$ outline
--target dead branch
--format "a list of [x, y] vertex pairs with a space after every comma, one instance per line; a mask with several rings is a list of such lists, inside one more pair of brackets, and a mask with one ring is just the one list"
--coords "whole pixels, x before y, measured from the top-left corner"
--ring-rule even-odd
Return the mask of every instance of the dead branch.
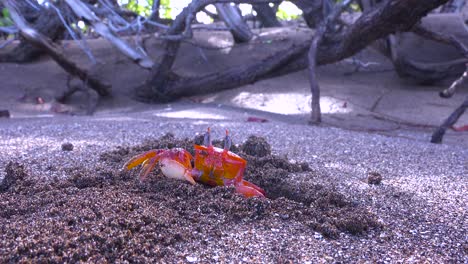
[[243, 19], [239, 9], [237, 6], [226, 3], [219, 3], [215, 5], [216, 9], [219, 16], [230, 29], [232, 35], [236, 43], [242, 43], [247, 42], [251, 40], [253, 36], [253, 34], [250, 29], [246, 23]]
[[322, 10], [323, 2], [324, 1], [317, 1], [301, 0], [292, 1], [298, 6], [298, 8], [302, 10], [304, 19], [309, 27], [312, 28], [316, 28], [319, 23], [323, 20], [324, 16], [323, 9]]
[[104, 37], [124, 54], [130, 58], [143, 68], [151, 68], [153, 64], [152, 60], [145, 54], [139, 51], [132, 48], [124, 41], [115, 34], [106, 24], [102, 22], [100, 18], [95, 15], [85, 4], [78, 0], [64, 0], [68, 4], [78, 17], [82, 18], [85, 22], [91, 25], [97, 33]]
[[[442, 125], [435, 130], [432, 136], [431, 141], [433, 143], [441, 143], [444, 135], [447, 129], [453, 126], [463, 114], [468, 107], [468, 95], [464, 102], [446, 119]], [[466, 81], [468, 77], [468, 63], [466, 69], [462, 76], [453, 82], [450, 87], [441, 92], [439, 95], [444, 98], [448, 98], [452, 96], [455, 92], [456, 88]]]
[[27, 23], [19, 13], [16, 8], [13, 0], [4, 0], [5, 5], [9, 11], [12, 19], [18, 28], [22, 37], [23, 37], [31, 44], [45, 51], [50, 56], [66, 71], [70, 74], [76, 76], [82, 80], [88, 82], [92, 88], [98, 92], [102, 96], [109, 95], [110, 85], [102, 82], [98, 79], [91, 76], [86, 70], [81, 68], [73, 62], [67, 59], [62, 50], [61, 47], [56, 44], [51, 40], [40, 33], [27, 24]]
[[319, 47], [319, 51], [317, 55], [317, 64], [326, 64], [335, 62], [351, 56], [363, 49], [376, 40], [387, 36], [398, 31], [404, 32], [409, 30], [424, 16], [432, 10], [448, 1], [449, 0], [426, 0], [423, 5], [419, 0], [386, 0], [369, 10], [364, 12], [344, 33], [340, 35], [338, 40], [333, 43], [328, 43]]
[[[424, 4], [417, 0], [386, 0], [373, 8], [363, 13], [359, 19], [342, 33], [336, 36], [326, 43], [322, 42], [318, 47], [316, 58], [316, 65], [332, 63], [351, 56], [361, 50], [374, 41], [397, 31], [407, 31], [425, 15], [430, 11], [449, 0], [426, 0]], [[250, 0], [193, 0], [177, 17], [167, 33], [174, 41], [166, 40], [163, 44], [163, 52], [160, 62], [153, 67], [149, 78], [143, 86], [138, 88], [138, 98], [147, 101], [164, 101], [176, 99], [175, 95], [193, 94], [197, 91], [187, 92], [187, 88], [180, 91], [174, 91], [181, 87], [178, 85], [188, 78], [182, 78], [171, 71], [181, 40], [191, 33], [190, 25], [196, 13], [204, 8], [208, 4], [229, 2], [257, 4], [277, 1]], [[303, 48], [302, 55], [310, 49], [310, 42], [302, 44], [295, 48]], [[284, 66], [301, 56], [296, 56], [285, 59], [288, 63], [280, 65]], [[208, 75], [197, 78], [201, 80], [209, 80], [213, 75]], [[256, 80], [261, 77], [252, 78], [249, 74], [237, 78], [245, 77], [249, 80]], [[302, 60], [295, 64], [299, 66], [308, 65]], [[281, 67], [271, 67], [272, 71], [279, 71]], [[203, 90], [199, 86], [195, 88], [200, 94]], [[217, 77], [225, 76], [233, 79], [230, 75], [221, 74]], [[212, 80], [216, 83], [223, 83], [223, 80]], [[245, 83], [237, 79], [235, 83]], [[268, 76], [271, 72], [262, 76]], [[190, 83], [187, 87], [193, 87]]]
[[448, 13], [456, 12], [460, 12], [464, 6], [466, 1], [464, 0], [450, 0], [449, 2], [442, 7], [441, 12]]
[[157, 21], [160, 17], [159, 11], [160, 7], [160, 0], [153, 0], [152, 11], [152, 13], [149, 18], [151, 20], [155, 20]]
[[407, 77], [411, 77], [415, 79], [419, 82], [423, 84], [430, 84], [435, 82], [446, 78], [453, 75], [453, 73], [461, 72], [463, 70], [460, 69], [464, 64], [468, 62], [468, 58], [463, 58], [445, 62], [435, 63], [421, 63], [401, 56], [399, 52], [397, 52], [395, 36], [389, 36], [388, 39], [390, 44], [391, 56], [396, 71], [400, 76]]
[[320, 95], [320, 88], [316, 77], [317, 55], [317, 50], [327, 30], [334, 22], [337, 19], [344, 9], [346, 7], [353, 1], [351, 0], [346, 0], [339, 4], [334, 9], [318, 26], [311, 42], [310, 48], [308, 54], [308, 58], [309, 66], [308, 66], [310, 86], [311, 86], [312, 99], [311, 106], [312, 110], [310, 122], [315, 124], [321, 122]]
[[[43, 35], [54, 41], [63, 37], [64, 29], [65, 29], [61, 23], [59, 17], [55, 14], [54, 10], [46, 9], [42, 9], [38, 10], [27, 3], [22, 1], [14, 1], [17, 8], [27, 22], [31, 24], [33, 28]], [[21, 41], [19, 45], [17, 46], [10, 52], [0, 56], [0, 62], [29, 62], [36, 59], [43, 54], [42, 50], [36, 47], [27, 41]]]
[[15, 39], [10, 39], [8, 40], [7, 40], [0, 44], [0, 49], [2, 49], [6, 47], [15, 41], [13, 40]]
[[[173, 89], [166, 86], [170, 83], [177, 83], [174, 81], [180, 78], [171, 71], [173, 63], [174, 63], [181, 41], [192, 36], [191, 24], [194, 19], [196, 13], [200, 11], [209, 4], [235, 2], [237, 1], [221, 0], [193, 0], [189, 5], [185, 7], [175, 19], [171, 26], [167, 31], [164, 38], [165, 40], [162, 46], [163, 53], [159, 62], [152, 67], [150, 76], [143, 86], [137, 88], [137, 98], [146, 101], [163, 101], [172, 100], [175, 98], [164, 94]], [[241, 0], [237, 3], [246, 2], [254, 4], [259, 3], [279, 2], [280, 0], [269, 1], [267, 0]], [[209, 74], [206, 79], [212, 79]], [[183, 93], [175, 92], [173, 94], [185, 94]]]
[[52, 2], [48, 1], [49, 6], [54, 10], [69, 34], [72, 38], [80, 47], [85, 53], [94, 65], [95, 63], [96, 65], [96, 60], [90, 49], [87, 44], [86, 40], [83, 38], [79, 39], [76, 35], [75, 31], [70, 27], [64, 17], [61, 13], [60, 9], [55, 6]]
[[157, 91], [161, 91], [156, 97], [148, 96], [148, 91], [142, 87], [139, 91], [138, 97], [145, 101], [151, 101], [160, 102], [169, 101], [185, 96], [190, 96], [198, 94], [202, 94], [231, 89], [243, 85], [251, 83], [266, 77], [271, 72], [287, 64], [292, 60], [302, 55], [304, 50], [309, 46], [308, 41], [297, 45], [293, 45], [264, 59], [248, 65], [242, 65], [220, 72], [209, 74], [199, 77], [184, 77], [172, 75], [166, 80], [165, 87], [170, 89]]
[[418, 24], [413, 27], [412, 31], [418, 35], [427, 39], [431, 39], [432, 40], [450, 45], [451, 45], [459, 50], [462, 55], [466, 58], [468, 58], [468, 49], [458, 40], [453, 36], [450, 36], [437, 32], [431, 30], [426, 28], [419, 24]]
[[450, 87], [444, 90], [439, 93], [440, 97], [447, 98], [449, 98], [453, 96], [456, 91], [457, 88], [467, 80], [468, 76], [468, 64], [466, 64], [466, 68], [465, 71], [460, 78], [459, 78], [452, 83]]
[[435, 130], [433, 134], [431, 139], [431, 143], [441, 143], [444, 135], [447, 129], [453, 126], [457, 121], [461, 115], [465, 112], [468, 107], [468, 97], [466, 97], [465, 101], [448, 117], [440, 127]]
[[282, 26], [278, 19], [277, 19], [275, 10], [267, 4], [255, 4], [257, 5], [253, 5], [253, 8], [256, 12], [259, 19], [261, 23], [261, 26], [266, 27], [280, 27]]

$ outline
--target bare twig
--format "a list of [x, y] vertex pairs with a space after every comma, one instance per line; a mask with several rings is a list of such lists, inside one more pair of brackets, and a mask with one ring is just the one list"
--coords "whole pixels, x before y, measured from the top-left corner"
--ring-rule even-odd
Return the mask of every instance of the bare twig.
[[[188, 5], [182, 11], [176, 18], [166, 33], [163, 45], [163, 53], [158, 64], [155, 64], [151, 70], [151, 74], [143, 86], [138, 89], [138, 97], [145, 100], [149, 98], [168, 98], [164, 90], [169, 77], [177, 77], [171, 70], [177, 54], [181, 41], [192, 35], [191, 24], [194, 19], [197, 12], [202, 10], [207, 5], [215, 3], [227, 3], [232, 1], [226, 0], [194, 0]], [[234, 2], [262, 3], [277, 2], [282, 0], [238, 0]]]
[[447, 98], [449, 98], [453, 96], [456, 91], [456, 90], [461, 84], [465, 82], [468, 77], [468, 65], [467, 63], [465, 72], [462, 75], [462, 76], [453, 82], [450, 87], [444, 90], [439, 93], [440, 97]]
[[448, 36], [444, 34], [437, 32], [431, 30], [426, 28], [419, 24], [413, 27], [412, 31], [418, 35], [422, 37], [446, 44], [451, 45], [458, 49], [465, 58], [468, 58], [468, 49], [458, 40], [453, 36]]
[[82, 80], [87, 81], [92, 88], [98, 92], [101, 96], [105, 96], [109, 94], [110, 85], [101, 82], [100, 80], [89, 75], [87, 71], [81, 68], [73, 62], [67, 59], [60, 46], [59, 46], [27, 24], [23, 17], [18, 12], [15, 6], [15, 2], [11, 0], [4, 0], [5, 5], [8, 9], [12, 19], [20, 31], [20, 33], [28, 42], [44, 50], [50, 56], [66, 71], [70, 74], [76, 76]]
[[355, 57], [351, 57], [353, 58], [342, 60], [345, 62], [352, 64], [354, 67], [355, 68], [351, 71], [345, 73], [344, 75], [351, 75], [358, 72], [362, 69], [366, 69], [372, 66], [379, 65], [381, 64], [377, 62], [364, 62], [360, 60]]
[[8, 27], [0, 27], [0, 32], [3, 32], [9, 34], [14, 34], [18, 33], [18, 29], [15, 27], [11, 27], [12, 26]]
[[153, 0], [152, 11], [151, 15], [149, 17], [150, 20], [158, 20], [160, 17], [159, 8], [160, 10], [160, 0]]
[[14, 41], [14, 39], [10, 39], [8, 40], [7, 40], [3, 43], [0, 44], [0, 49], [2, 49], [6, 47]]
[[174, 41], [179, 41], [193, 37], [193, 33], [191, 28], [191, 24], [195, 17], [196, 13], [200, 11], [205, 7], [210, 4], [214, 4], [216, 3], [223, 4], [223, 3], [227, 4], [232, 2], [237, 3], [248, 3], [252, 4], [259, 3], [282, 2], [282, 0], [219, 0], [193, 0], [188, 6], [183, 9], [181, 13], [177, 16], [175, 21], [167, 32], [165, 36], [162, 36], [163, 39]]
[[225, 31], [230, 29], [224, 26], [218, 26], [210, 24], [196, 24], [192, 25], [192, 27], [193, 30], [198, 30], [202, 29], [208, 31], [212, 30], [215, 31]]
[[28, 4], [37, 11], [41, 10], [40, 9], [37, 4], [38, 3], [34, 3], [29, 0], [25, 0], [26, 3]]
[[460, 12], [465, 5], [466, 0], [450, 0], [448, 3], [443, 6], [441, 12], [449, 13], [454, 12]]
[[86, 42], [82, 37], [81, 41], [76, 35], [74, 30], [70, 27], [61, 13], [61, 12], [50, 0], [47, 1], [50, 7], [52, 7], [57, 14], [65, 28], [66, 28], [68, 32], [73, 39], [85, 53], [94, 65], [95, 63], [96, 65], [96, 60], [88, 46]]
[[83, 20], [92, 25], [95, 31], [99, 34], [105, 38], [110, 42], [124, 54], [133, 60], [137, 63], [144, 68], [151, 68], [153, 64], [152, 60], [147, 56], [129, 46], [127, 43], [120, 38], [104, 23], [84, 4], [78, 0], [64, 0], [68, 4], [78, 17], [83, 18]]
[[327, 30], [334, 22], [339, 16], [342, 12], [353, 0], [346, 0], [336, 6], [333, 10], [318, 26], [311, 42], [310, 48], [308, 54], [309, 68], [308, 66], [309, 75], [309, 79], [311, 88], [312, 98], [311, 106], [312, 110], [310, 123], [316, 124], [321, 122], [320, 95], [320, 88], [316, 77], [317, 55], [317, 50]]
[[461, 115], [465, 112], [468, 107], [468, 96], [467, 96], [464, 102], [448, 117], [440, 127], [436, 129], [433, 134], [431, 139], [431, 143], [441, 143], [444, 135], [447, 129], [453, 126], [457, 121]]
[[[407, 31], [425, 15], [448, 0], [426, 0], [423, 6], [419, 0], [385, 0], [363, 14], [351, 25], [332, 39], [327, 38], [327, 42], [320, 45], [320, 52], [316, 52], [316, 65], [332, 63], [341, 60], [353, 55], [363, 49], [371, 43], [396, 31]], [[172, 66], [175, 60], [181, 40], [186, 36], [191, 36], [191, 24], [195, 14], [209, 4], [230, 2], [256, 4], [272, 2], [276, 3], [281, 1], [275, 0], [193, 0], [176, 18], [165, 34], [175, 41], [163, 41], [163, 53], [159, 62], [152, 68], [150, 76], [142, 87], [137, 87], [138, 97], [144, 100], [161, 101], [176, 99], [178, 95], [186, 95], [186, 89], [182, 92], [176, 90], [181, 77], [172, 71]], [[301, 50], [296, 54], [304, 53], [311, 48], [308, 40], [304, 45], [300, 45]], [[308, 64], [302, 62], [298, 57], [290, 57], [287, 63], [296, 58], [299, 66]], [[284, 64], [272, 68], [273, 71], [279, 70]], [[247, 80], [256, 80], [259, 78], [248, 78]], [[320, 2], [304, 0], [301, 2]], [[204, 84], [213, 79], [208, 78]], [[214, 80], [219, 84], [222, 80]], [[295, 4], [301, 0], [295, 0]], [[184, 79], [183, 84], [187, 84]], [[245, 83], [240, 81], [236, 83]]]

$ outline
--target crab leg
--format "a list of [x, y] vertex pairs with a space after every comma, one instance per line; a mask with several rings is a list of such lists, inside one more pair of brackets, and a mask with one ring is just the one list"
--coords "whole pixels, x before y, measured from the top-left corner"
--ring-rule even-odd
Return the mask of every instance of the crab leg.
[[158, 155], [156, 155], [156, 156], [148, 160], [144, 160], [142, 168], [139, 174], [140, 181], [144, 181], [146, 178], [154, 168], [155, 167], [157, 163], [157, 159]]
[[123, 166], [123, 169], [128, 170], [129, 170], [137, 166], [154, 157], [162, 152], [162, 150], [150, 150], [150, 151], [143, 153], [132, 158]]
[[224, 147], [223, 152], [226, 153], [228, 152], [232, 144], [232, 141], [230, 135], [229, 137], [229, 132], [226, 128], [226, 135], [224, 141]]

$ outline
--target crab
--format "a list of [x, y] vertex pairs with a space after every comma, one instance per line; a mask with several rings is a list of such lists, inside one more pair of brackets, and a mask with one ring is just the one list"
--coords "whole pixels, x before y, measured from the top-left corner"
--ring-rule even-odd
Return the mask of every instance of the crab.
[[[244, 173], [247, 163], [244, 159], [229, 150], [231, 146], [231, 138], [227, 129], [223, 149], [212, 146], [210, 127], [204, 135], [204, 140], [203, 145], [194, 145], [195, 153], [195, 158], [186, 150], [181, 148], [163, 149], [154, 149], [131, 158], [124, 166], [123, 170], [129, 170], [141, 164], [142, 168], [139, 175], [141, 181], [144, 181], [158, 163], [163, 174], [167, 177], [187, 181], [194, 185], [197, 182], [213, 186], [233, 186], [236, 192], [246, 197], [265, 197], [265, 191], [254, 184], [243, 179]], [[194, 165], [192, 168], [192, 160]]]

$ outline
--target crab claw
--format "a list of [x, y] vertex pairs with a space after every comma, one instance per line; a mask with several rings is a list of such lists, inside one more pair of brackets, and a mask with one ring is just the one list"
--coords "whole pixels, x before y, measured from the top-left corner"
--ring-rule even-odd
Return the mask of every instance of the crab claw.
[[182, 180], [186, 180], [190, 182], [192, 184], [196, 184], [195, 180], [194, 179], [191, 175], [191, 168], [189, 169], [187, 168], [182, 164], [175, 160], [170, 159], [166, 158], [167, 159], [163, 159], [160, 161], [161, 169], [162, 173], [167, 177]]
[[248, 198], [253, 197], [265, 197], [265, 191], [261, 188], [252, 183], [248, 182], [249, 181], [242, 180], [242, 181], [235, 185], [236, 192], [241, 194]]
[[191, 163], [192, 157], [190, 153], [182, 149], [172, 149], [168, 150], [164, 149], [158, 149], [156, 150], [151, 150], [136, 156], [129, 160], [123, 167], [124, 170], [129, 170], [141, 164], [143, 165], [139, 175], [141, 181], [144, 181], [149, 174], [159, 162], [163, 174], [167, 177], [182, 180], [186, 180], [195, 185], [195, 181], [192, 175], [192, 167]]

